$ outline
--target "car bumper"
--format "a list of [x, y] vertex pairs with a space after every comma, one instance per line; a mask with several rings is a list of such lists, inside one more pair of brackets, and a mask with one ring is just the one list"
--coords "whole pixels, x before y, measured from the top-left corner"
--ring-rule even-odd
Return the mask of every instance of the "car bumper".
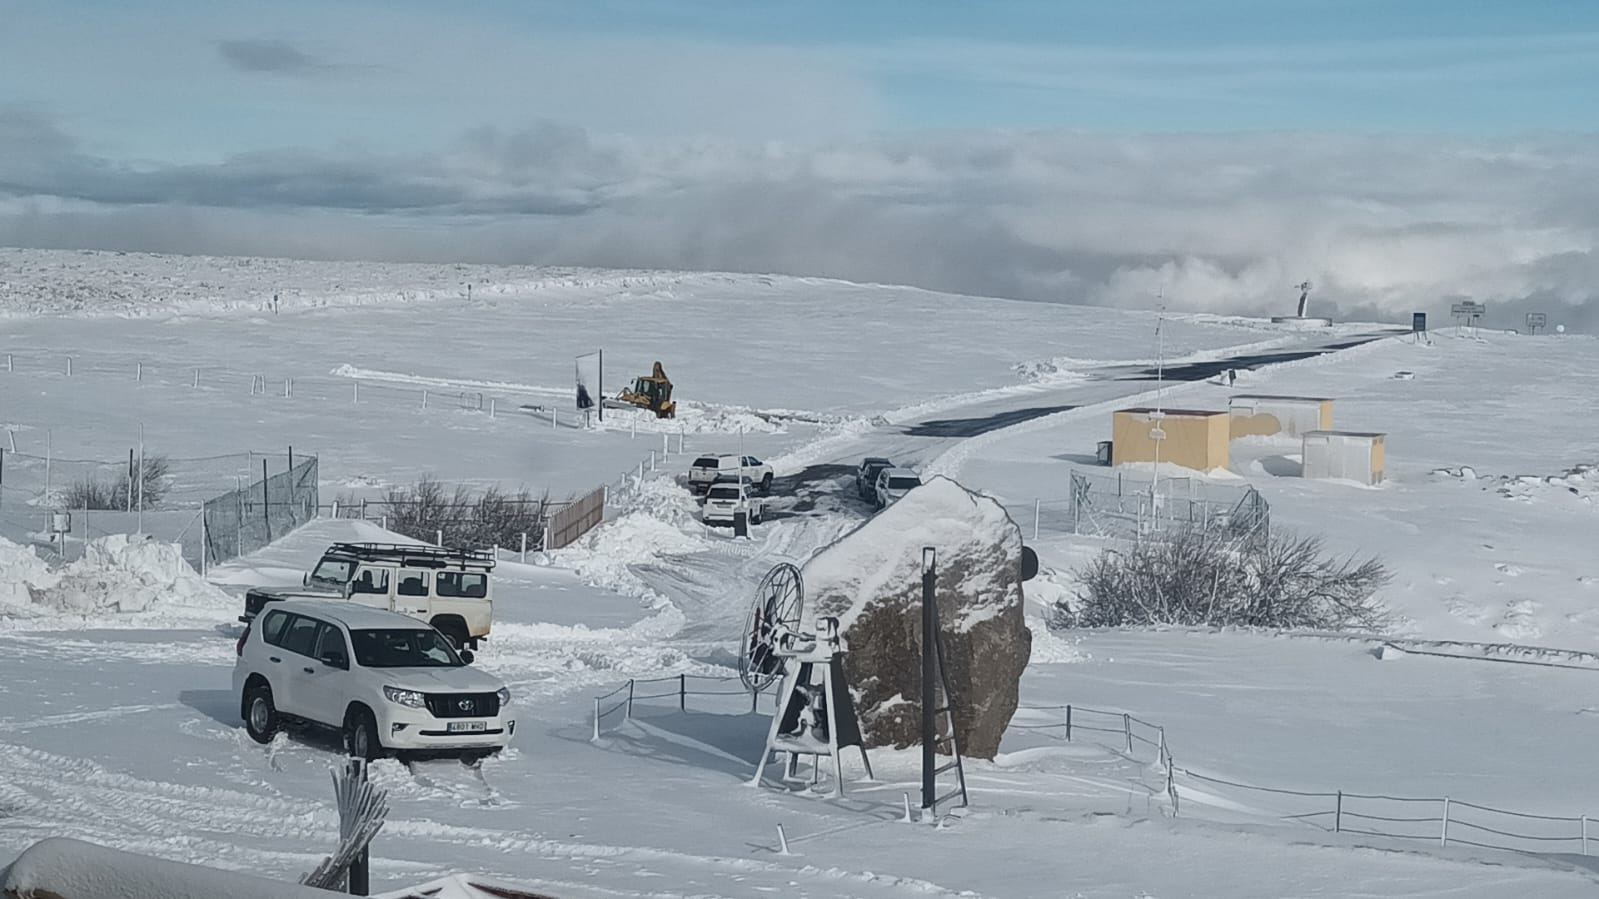
[[[379, 723], [380, 739], [386, 748], [397, 750], [461, 750], [502, 748], [510, 743], [517, 725], [513, 711], [490, 717], [450, 719], [435, 717], [425, 710], [393, 706]], [[449, 725], [465, 722], [482, 722], [484, 730], [453, 733], [449, 732]]]

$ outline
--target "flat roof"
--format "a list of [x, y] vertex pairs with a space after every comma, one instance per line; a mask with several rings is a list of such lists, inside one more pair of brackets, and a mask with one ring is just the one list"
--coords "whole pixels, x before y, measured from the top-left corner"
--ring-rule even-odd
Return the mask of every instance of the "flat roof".
[[1386, 432], [1370, 432], [1339, 430], [1313, 430], [1303, 432], [1301, 436], [1339, 436], [1373, 438], [1385, 438]]
[[1255, 400], [1289, 401], [1300, 402], [1323, 402], [1330, 401], [1334, 398], [1328, 397], [1294, 396], [1286, 395], [1247, 394], [1232, 395], [1231, 400], [1242, 400], [1246, 399]]
[[1231, 414], [1226, 410], [1203, 410], [1172, 408], [1157, 409], [1152, 407], [1135, 407], [1116, 410], [1117, 413], [1152, 413], [1158, 411], [1169, 416], [1204, 417]]

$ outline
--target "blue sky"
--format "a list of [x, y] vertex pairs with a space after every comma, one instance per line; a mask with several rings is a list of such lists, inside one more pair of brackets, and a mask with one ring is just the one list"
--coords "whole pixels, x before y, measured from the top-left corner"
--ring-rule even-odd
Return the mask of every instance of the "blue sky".
[[1139, 306], [1164, 289], [1171, 302], [1220, 312], [1270, 309], [1309, 276], [1329, 303], [1406, 312], [1466, 297], [1586, 305], [1599, 281], [1599, 1], [1057, 0], [1053, 2], [546, 0], [273, 0], [0, 0], [0, 243], [167, 251], [768, 271], [886, 281], [1026, 298]]

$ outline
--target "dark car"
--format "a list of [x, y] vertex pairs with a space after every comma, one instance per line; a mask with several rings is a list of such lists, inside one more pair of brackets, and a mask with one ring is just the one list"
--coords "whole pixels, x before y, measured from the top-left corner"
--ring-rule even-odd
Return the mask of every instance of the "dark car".
[[876, 498], [876, 485], [878, 476], [881, 471], [894, 467], [893, 461], [883, 457], [866, 457], [860, 464], [856, 473], [856, 483], [858, 494], [862, 499], [875, 502]]

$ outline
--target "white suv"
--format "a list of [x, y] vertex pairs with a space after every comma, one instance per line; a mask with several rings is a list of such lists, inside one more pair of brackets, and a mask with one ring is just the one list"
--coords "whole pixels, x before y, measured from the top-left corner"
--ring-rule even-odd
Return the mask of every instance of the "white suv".
[[763, 521], [766, 509], [765, 500], [750, 494], [746, 488], [741, 498], [740, 486], [737, 482], [725, 483], [716, 483], [708, 490], [702, 514], [702, 521], [707, 524], [725, 524], [732, 525], [742, 500], [750, 524], [759, 524]]
[[469, 763], [504, 748], [514, 732], [515, 722], [509, 715], [510, 693], [499, 679], [469, 666], [471, 651], [457, 651], [440, 631], [407, 615], [338, 600], [284, 600], [270, 604], [239, 638], [232, 684], [248, 734], [259, 743], [270, 742], [282, 725], [290, 721], [342, 729], [347, 751], [370, 760], [390, 751], [455, 754]]
[[753, 456], [734, 454], [715, 454], [698, 457], [689, 468], [688, 479], [690, 488], [699, 491], [706, 491], [720, 478], [731, 478], [735, 481], [741, 477], [750, 484], [755, 486], [764, 494], [769, 493], [774, 475], [772, 467]]
[[887, 468], [878, 473], [876, 487], [876, 505], [880, 508], [884, 508], [901, 498], [911, 490], [922, 485], [919, 475], [914, 470], [903, 468]]

